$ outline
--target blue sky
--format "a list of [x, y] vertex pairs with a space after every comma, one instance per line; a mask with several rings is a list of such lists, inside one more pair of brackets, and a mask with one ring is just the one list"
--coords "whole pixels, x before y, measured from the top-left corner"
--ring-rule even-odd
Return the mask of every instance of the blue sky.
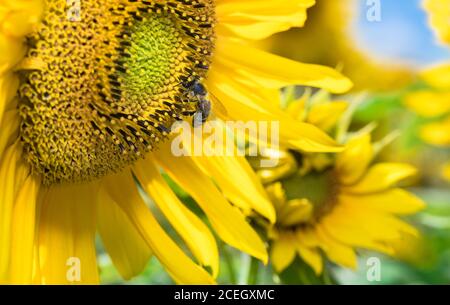
[[367, 20], [366, 15], [368, 8], [366, 0], [360, 0], [360, 17], [355, 24], [354, 29], [354, 34], [359, 46], [365, 49], [377, 58], [406, 63], [416, 67], [421, 67], [433, 64], [446, 59], [450, 59], [450, 49], [438, 44], [435, 36], [431, 29], [428, 27], [427, 16], [420, 6], [421, 0], [381, 0], [381, 22], [371, 22]]

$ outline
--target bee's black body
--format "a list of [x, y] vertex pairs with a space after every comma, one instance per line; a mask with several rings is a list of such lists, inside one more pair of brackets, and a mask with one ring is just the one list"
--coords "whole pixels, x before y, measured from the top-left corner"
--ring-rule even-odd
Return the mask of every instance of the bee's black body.
[[193, 126], [198, 127], [206, 122], [211, 112], [211, 103], [208, 97], [208, 93], [206, 89], [199, 79], [194, 79], [193, 81], [189, 82], [183, 84], [187, 91], [189, 96], [194, 99], [197, 104], [197, 110], [194, 114], [193, 119]]

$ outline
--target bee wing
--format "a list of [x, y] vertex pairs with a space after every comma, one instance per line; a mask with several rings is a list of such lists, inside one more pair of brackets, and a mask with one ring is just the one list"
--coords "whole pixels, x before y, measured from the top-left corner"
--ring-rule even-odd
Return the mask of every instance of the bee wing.
[[228, 113], [225, 106], [223, 104], [216, 96], [211, 93], [209, 93], [211, 100], [213, 103], [213, 112], [215, 112], [219, 117], [224, 118], [228, 116]]

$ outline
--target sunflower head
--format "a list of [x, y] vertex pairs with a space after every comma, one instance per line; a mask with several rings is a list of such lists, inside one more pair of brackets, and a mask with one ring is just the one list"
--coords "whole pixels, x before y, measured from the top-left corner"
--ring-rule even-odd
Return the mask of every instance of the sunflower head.
[[206, 77], [214, 47], [214, 5], [212, 0], [158, 1], [83, 1], [78, 22], [68, 17], [67, 12], [70, 8], [65, 1], [47, 1], [46, 13], [38, 29], [27, 37], [28, 53], [21, 66], [20, 75], [20, 90], [21, 138], [27, 158], [34, 171], [42, 175], [46, 184], [65, 182], [87, 181], [121, 169], [155, 147], [157, 143], [167, 136], [172, 123], [195, 111], [195, 106], [183, 83]]
[[[373, 250], [399, 257], [398, 244], [405, 241], [405, 236], [414, 241], [418, 232], [395, 216], [415, 213], [425, 206], [421, 200], [404, 190], [397, 185], [418, 173], [415, 168], [406, 164], [396, 163], [374, 163], [377, 152], [390, 141], [386, 139], [378, 143], [372, 143], [370, 133], [364, 130], [353, 135], [345, 132], [346, 149], [342, 152], [334, 155], [321, 153], [307, 153], [297, 150], [285, 149], [281, 152], [273, 151], [281, 159], [277, 167], [270, 169], [256, 168], [276, 211], [277, 221], [274, 225], [264, 224], [271, 242], [271, 256], [273, 265], [279, 273], [293, 262], [297, 254], [318, 274], [322, 274], [324, 257], [341, 266], [355, 268], [357, 262], [355, 249], [362, 248]], [[329, 122], [322, 126], [335, 127], [348, 126], [346, 122], [351, 115], [345, 114], [333, 124], [328, 124], [336, 115], [336, 104], [328, 99], [326, 94], [321, 93], [311, 98], [304, 98], [288, 105], [288, 111], [295, 117], [310, 121], [317, 117], [317, 110], [321, 108], [324, 113], [317, 122]]]

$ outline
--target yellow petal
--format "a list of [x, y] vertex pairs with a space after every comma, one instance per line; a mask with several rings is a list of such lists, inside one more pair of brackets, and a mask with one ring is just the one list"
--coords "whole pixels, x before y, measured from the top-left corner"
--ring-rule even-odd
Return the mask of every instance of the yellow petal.
[[40, 180], [35, 177], [30, 175], [23, 185], [17, 197], [14, 207], [12, 225], [12, 231], [13, 233], [11, 251], [10, 274], [10, 282], [16, 284], [32, 284], [33, 267], [35, 251], [36, 233], [35, 227], [37, 226], [36, 219], [38, 200], [38, 194], [40, 186]]
[[235, 41], [231, 39], [223, 38], [217, 40], [216, 51], [214, 59], [214, 64], [211, 68], [211, 71], [215, 69], [214, 65], [217, 63], [226, 67], [228, 72], [237, 74], [237, 79], [242, 78], [253, 84], [255, 88], [279, 88], [291, 85], [302, 85], [321, 88], [325, 89], [333, 93], [343, 93], [351, 89], [352, 85], [351, 81], [335, 70], [324, 66], [299, 63], [258, 49]]
[[375, 165], [369, 169], [367, 173], [359, 182], [354, 185], [345, 189], [345, 191], [350, 193], [357, 194], [363, 194], [377, 192], [382, 191], [394, 186], [398, 183], [407, 178], [414, 177], [417, 173], [417, 169], [412, 166], [407, 164], [397, 163], [381, 163]]
[[117, 203], [126, 214], [134, 225], [155, 255], [176, 283], [183, 284], [213, 284], [214, 280], [204, 269], [194, 263], [175, 243], [165, 232], [141, 198], [137, 190], [130, 171], [129, 170], [115, 175], [109, 176], [104, 179], [104, 186], [100, 193], [100, 201], [107, 193]]
[[436, 117], [444, 114], [450, 111], [450, 92], [444, 92], [422, 91], [418, 91], [412, 93], [407, 96], [405, 102], [408, 107], [420, 115], [426, 117]]
[[31, 32], [34, 27], [39, 23], [44, 7], [42, 0], [19, 0], [15, 1], [0, 1], [0, 75], [10, 69], [20, 61], [25, 54], [26, 50], [23, 37]]
[[96, 253], [95, 248], [97, 189], [95, 184], [85, 184], [81, 185], [53, 185], [43, 199], [39, 223], [39, 248], [40, 270], [43, 284], [98, 284], [99, 280], [96, 261]]
[[[274, 122], [279, 122], [280, 126], [280, 135], [276, 134], [279, 138], [280, 143], [290, 147], [313, 152], [334, 152], [343, 150], [337, 143], [322, 131], [313, 125], [296, 121], [276, 106], [270, 106], [254, 92], [234, 81], [221, 74], [216, 71], [211, 71], [208, 80], [208, 85], [213, 94], [227, 106], [228, 117], [224, 120], [230, 119], [235, 121], [252, 122], [267, 122], [273, 125]], [[268, 128], [272, 127], [269, 124]], [[274, 140], [269, 138], [269, 141]]]
[[124, 279], [128, 280], [136, 276], [142, 272], [151, 256], [151, 251], [147, 244], [122, 210], [117, 205], [110, 196], [102, 196], [98, 203], [98, 228], [104, 246], [116, 268]]
[[306, 9], [314, 5], [314, 0], [278, 0], [275, 2], [272, 0], [251, 0], [229, 1], [218, 0], [216, 3], [216, 12], [218, 19], [217, 31], [219, 35], [235, 35], [242, 38], [251, 39], [263, 39], [277, 32], [285, 31], [292, 27], [302, 27], [306, 19]]
[[335, 240], [330, 236], [318, 225], [316, 227], [316, 231], [317, 237], [320, 243], [320, 246], [330, 260], [339, 265], [345, 267], [349, 268], [356, 269], [357, 265], [357, 257], [355, 252], [352, 247], [350, 247]]
[[20, 122], [18, 114], [19, 113], [15, 110], [5, 112], [2, 123], [0, 125], [0, 131], [1, 129], [0, 138], [0, 158], [2, 158], [5, 148], [13, 143], [18, 137], [18, 131]]
[[433, 145], [440, 146], [446, 146], [450, 145], [450, 116], [448, 118], [442, 121], [435, 123], [429, 124], [423, 127], [420, 131], [420, 135], [423, 140]]
[[339, 180], [342, 184], [348, 185], [354, 183], [362, 177], [371, 161], [373, 157], [373, 148], [371, 144], [371, 137], [369, 133], [360, 137], [356, 138], [352, 140], [347, 144], [346, 149], [342, 153], [338, 154], [336, 162], [336, 170], [338, 174]]
[[277, 240], [274, 241], [271, 247], [271, 252], [270, 256], [272, 264], [275, 270], [280, 273], [288, 267], [292, 263], [295, 258], [296, 252], [296, 241], [293, 235], [288, 232], [286, 234], [282, 233]]
[[313, 205], [306, 199], [295, 199], [293, 200], [289, 200], [282, 210], [279, 213], [278, 222], [286, 226], [292, 226], [301, 224], [305, 223], [311, 219], [313, 211]]
[[308, 101], [311, 97], [311, 93], [305, 93], [301, 98], [292, 102], [287, 105], [287, 106], [288, 107], [283, 110], [290, 115], [295, 119], [300, 121], [304, 121], [306, 117], [308, 108], [307, 105]]
[[[417, 236], [418, 232], [415, 228], [400, 220], [395, 216], [385, 212], [372, 210], [371, 212], [364, 206], [351, 204], [340, 197], [340, 203], [334, 214], [340, 214], [341, 219], [347, 217], [353, 220], [360, 228], [364, 229], [376, 240], [386, 240], [399, 238], [402, 232]], [[370, 217], [366, 216], [370, 215]]]
[[449, 182], [450, 180], [450, 163], [446, 164], [443, 168], [443, 174], [444, 178], [448, 180]]
[[438, 35], [441, 40], [446, 43], [450, 43], [450, 21], [449, 23], [450, 15], [450, 6], [447, 0], [426, 0], [422, 3], [429, 14], [430, 20], [431, 25]]
[[297, 251], [302, 259], [313, 269], [316, 274], [316, 275], [320, 275], [323, 271], [323, 260], [321, 254], [317, 248], [311, 248], [307, 246], [303, 243], [301, 239], [300, 240], [296, 234], [297, 240]]
[[281, 182], [276, 182], [272, 184], [271, 184], [266, 187], [266, 191], [268, 195], [276, 210], [276, 211], [280, 211], [284, 206], [287, 202], [286, 195], [282, 185]]
[[356, 207], [363, 207], [369, 209], [373, 209], [378, 211], [403, 215], [414, 214], [425, 208], [425, 204], [422, 200], [411, 193], [399, 188], [394, 188], [396, 189], [387, 190], [383, 192], [366, 195], [349, 195], [343, 194], [339, 195], [342, 201]]
[[450, 63], [446, 63], [446, 64], [439, 65], [437, 66], [424, 71], [421, 76], [423, 80], [432, 86], [439, 89], [446, 90], [450, 89]]
[[20, 0], [10, 1], [3, 1], [0, 5], [0, 9], [2, 13], [2, 32], [13, 37], [20, 38], [26, 35], [32, 31], [34, 26], [38, 23], [45, 7], [43, 0]]
[[[204, 138], [203, 143], [205, 156], [194, 156], [192, 159], [202, 170], [214, 180], [227, 198], [236, 205], [242, 208], [256, 211], [273, 223], [275, 222], [275, 212], [273, 206], [269, 200], [259, 179], [248, 163], [244, 156], [240, 156], [236, 154], [229, 156], [224, 153], [215, 154], [213, 149], [218, 149], [219, 152], [226, 152], [226, 144], [215, 141], [215, 147], [209, 147]], [[234, 143], [231, 143], [232, 151], [237, 153], [237, 149]], [[220, 130], [226, 132], [224, 129], [217, 129]]]
[[153, 160], [145, 160], [136, 164], [133, 171], [142, 186], [167, 218], [178, 233], [183, 239], [191, 251], [203, 266], [210, 266], [214, 277], [217, 277], [219, 266], [219, 258], [217, 246], [214, 237], [206, 225], [180, 201], [167, 184], [162, 177]]
[[26, 48], [22, 41], [22, 40], [12, 37], [6, 35], [0, 31], [0, 76], [8, 72], [25, 56], [26, 52]]
[[11, 236], [12, 232], [11, 229], [13, 206], [16, 199], [16, 191], [22, 188], [22, 184], [17, 181], [19, 163], [22, 153], [20, 146], [17, 143], [12, 145], [6, 150], [4, 155], [0, 161], [0, 282], [7, 281], [7, 274], [9, 266], [9, 259], [10, 257], [9, 252], [11, 248]]
[[4, 75], [0, 75], [0, 122], [1, 124], [5, 110], [9, 107], [17, 93], [19, 82], [18, 77], [10, 73]]
[[267, 263], [267, 254], [264, 244], [257, 234], [246, 221], [242, 213], [236, 208], [230, 205], [209, 178], [205, 175], [201, 171], [189, 157], [174, 157], [167, 148], [156, 153], [159, 163], [171, 177], [177, 183], [193, 197], [205, 213], [218, 235], [227, 243]]
[[[320, 224], [323, 229], [328, 235], [337, 241], [352, 247], [360, 247], [388, 254], [393, 254], [394, 252], [392, 248], [381, 240], [375, 238], [380, 236], [380, 232], [377, 232], [378, 226], [373, 226], [373, 232], [367, 231], [367, 227], [362, 227], [362, 224], [366, 219], [372, 217], [367, 215], [361, 219], [355, 218], [355, 213], [347, 213], [348, 209], [341, 212], [336, 212], [336, 208], [335, 211], [322, 219]], [[357, 217], [361, 217], [361, 213], [359, 213]]]
[[345, 111], [348, 107], [348, 102], [338, 102], [336, 101], [318, 105], [314, 105], [311, 109], [308, 115], [307, 122], [312, 124], [318, 127], [323, 130], [328, 130], [334, 127]]
[[418, 235], [417, 230], [387, 213], [379, 212], [373, 210], [369, 210], [361, 205], [359, 206], [351, 205], [341, 199], [338, 205], [334, 208], [333, 212], [324, 217], [321, 222], [323, 229], [336, 240], [351, 246], [361, 247], [378, 251], [392, 255], [393, 250], [389, 242], [400, 238], [403, 233]]

